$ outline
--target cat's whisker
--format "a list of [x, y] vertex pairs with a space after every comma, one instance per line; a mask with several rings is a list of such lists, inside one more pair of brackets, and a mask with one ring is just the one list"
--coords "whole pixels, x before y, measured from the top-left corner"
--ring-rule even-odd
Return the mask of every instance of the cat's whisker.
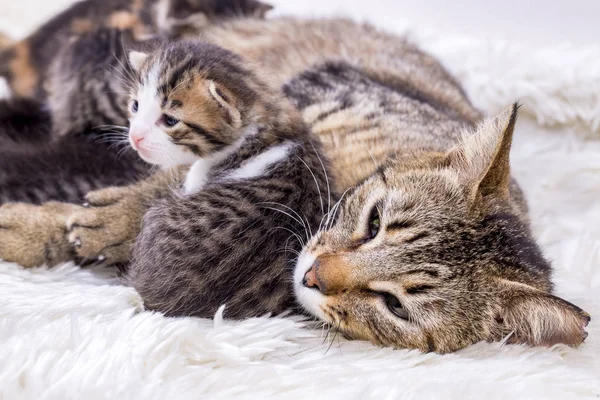
[[297, 157], [305, 166], [309, 171], [312, 176], [316, 186], [318, 192], [321, 208], [322, 215], [323, 214], [325, 214], [324, 205], [322, 196], [320, 188], [317, 180], [312, 170], [308, 165], [301, 157], [297, 156]]
[[337, 336], [340, 330], [341, 322], [340, 320], [338, 323], [338, 325], [335, 329], [334, 335], [326, 351], [325, 350], [325, 354], [327, 354], [333, 345]]
[[279, 212], [291, 218], [303, 227], [307, 236], [307, 240], [310, 238], [309, 233], [307, 227], [304, 222], [300, 219], [299, 220], [300, 216], [297, 218], [294, 216], [285, 211], [276, 208], [270, 207], [264, 207], [264, 208]]
[[286, 231], [292, 234], [299, 242], [302, 246], [304, 246], [300, 236], [296, 233], [294, 232], [290, 229], [283, 227], [276, 227], [269, 229], [268, 233], [269, 232], [272, 232], [270, 231], [281, 229]]
[[[329, 179], [327, 172], [321, 157], [319, 153], [312, 142], [310, 142], [311, 146], [317, 157], [321, 165], [323, 172], [325, 176], [325, 181], [327, 186], [328, 204], [328, 209], [327, 213], [329, 214], [329, 213], [331, 209], [331, 192], [330, 188]], [[319, 194], [320, 196], [320, 191]]]
[[331, 229], [334, 223], [337, 216], [338, 211], [344, 198], [346, 195], [351, 189], [352, 188], [347, 188], [344, 192], [338, 201], [333, 206], [330, 214], [331, 214], [326, 222], [325, 227], [327, 229]]
[[309, 225], [306, 216], [303, 221], [303, 219], [298, 212], [297, 212], [290, 207], [286, 205], [280, 203], [274, 202], [264, 202], [259, 204], [270, 204], [274, 205], [281, 206], [289, 210], [297, 217], [293, 219], [297, 222], [304, 228], [306, 235], [306, 241], [307, 241], [311, 238], [312, 232], [309, 235], [309, 228], [308, 230]]

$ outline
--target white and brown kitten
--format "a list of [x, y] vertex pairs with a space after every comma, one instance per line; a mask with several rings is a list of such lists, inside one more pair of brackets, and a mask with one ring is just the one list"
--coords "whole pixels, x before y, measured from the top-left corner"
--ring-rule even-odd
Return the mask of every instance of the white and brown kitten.
[[[131, 52], [130, 61], [139, 74], [131, 94], [129, 141], [146, 162], [166, 168], [182, 165], [191, 165], [181, 189], [177, 189], [154, 201], [143, 219], [143, 225], [134, 245], [132, 261], [127, 268], [127, 279], [142, 296], [147, 307], [172, 315], [212, 316], [222, 304], [227, 304], [226, 315], [236, 317], [282, 312], [295, 305], [290, 279], [294, 257], [301, 244], [295, 237], [305, 237], [322, 220], [328, 185], [322, 160], [300, 115], [279, 90], [273, 90], [254, 68], [239, 56], [211, 44], [181, 41], [167, 44], [150, 54]], [[70, 234], [71, 242], [81, 249], [87, 246], [87, 238], [94, 235], [95, 228], [74, 216], [68, 224], [76, 227]]]

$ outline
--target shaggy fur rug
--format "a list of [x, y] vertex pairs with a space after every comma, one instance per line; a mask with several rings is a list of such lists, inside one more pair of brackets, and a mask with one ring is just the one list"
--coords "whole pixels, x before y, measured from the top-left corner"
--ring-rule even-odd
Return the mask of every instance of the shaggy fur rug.
[[[411, 32], [412, 39], [439, 57], [462, 81], [476, 105], [493, 114], [517, 99], [523, 102], [513, 153], [514, 173], [526, 191], [531, 207], [535, 233], [555, 268], [556, 292], [592, 314], [587, 342], [577, 350], [562, 345], [546, 348], [481, 343], [450, 355], [423, 354], [413, 351], [377, 348], [365, 342], [348, 341], [294, 318], [257, 318], [244, 321], [224, 321], [218, 313], [214, 320], [186, 318], [174, 319], [143, 310], [141, 298], [133, 289], [119, 285], [112, 271], [104, 269], [81, 269], [72, 265], [25, 270], [14, 264], [0, 264], [0, 399], [94, 399], [303, 398], [481, 398], [490, 399], [523, 398], [559, 399], [600, 397], [600, 125], [600, 47], [577, 48], [565, 46], [532, 49], [516, 44], [480, 40]], [[39, 20], [25, 17], [22, 3], [3, 4], [3, 29], [18, 35]], [[63, 1], [41, 3], [40, 15], [54, 10]]]

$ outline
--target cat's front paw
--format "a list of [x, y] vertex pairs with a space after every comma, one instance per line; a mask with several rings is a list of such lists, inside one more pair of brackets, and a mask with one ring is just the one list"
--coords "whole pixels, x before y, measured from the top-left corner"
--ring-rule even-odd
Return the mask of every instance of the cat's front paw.
[[146, 208], [138, 193], [130, 188], [123, 188], [109, 188], [93, 192], [87, 195], [85, 207], [72, 214], [67, 221], [68, 239], [81, 261], [101, 261], [112, 264], [129, 262], [132, 246], [140, 230], [141, 221]]
[[6, 204], [0, 207], [0, 259], [17, 263], [25, 267], [31, 267], [47, 265], [51, 266], [71, 260], [72, 253], [66, 237], [65, 223], [70, 214], [81, 207], [72, 204], [51, 202], [40, 206], [22, 203], [16, 203]]

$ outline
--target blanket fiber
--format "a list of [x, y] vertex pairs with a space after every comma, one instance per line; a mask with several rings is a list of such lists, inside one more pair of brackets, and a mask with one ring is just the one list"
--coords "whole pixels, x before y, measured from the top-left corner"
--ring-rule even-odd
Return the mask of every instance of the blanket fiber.
[[[422, 354], [416, 351], [382, 349], [361, 341], [348, 341], [300, 319], [290, 317], [258, 318], [242, 321], [226, 321], [217, 314], [214, 320], [187, 318], [174, 319], [143, 310], [141, 298], [133, 289], [120, 285], [111, 269], [81, 269], [73, 265], [25, 270], [16, 265], [0, 262], [0, 399], [127, 399], [332, 398], [458, 398], [510, 399], [515, 398], [562, 399], [600, 397], [600, 155], [600, 47], [557, 46], [532, 49], [516, 43], [497, 42], [409, 30], [412, 39], [437, 56], [461, 80], [474, 102], [491, 115], [517, 99], [523, 103], [513, 151], [513, 171], [525, 190], [531, 206], [535, 233], [554, 266], [557, 293], [592, 314], [587, 341], [578, 350], [560, 345], [550, 348], [480, 343], [451, 355]], [[0, 29], [19, 36], [67, 1], [39, 2], [34, 11], [21, 3], [4, 1]], [[397, 27], [400, 34], [408, 28]]]

